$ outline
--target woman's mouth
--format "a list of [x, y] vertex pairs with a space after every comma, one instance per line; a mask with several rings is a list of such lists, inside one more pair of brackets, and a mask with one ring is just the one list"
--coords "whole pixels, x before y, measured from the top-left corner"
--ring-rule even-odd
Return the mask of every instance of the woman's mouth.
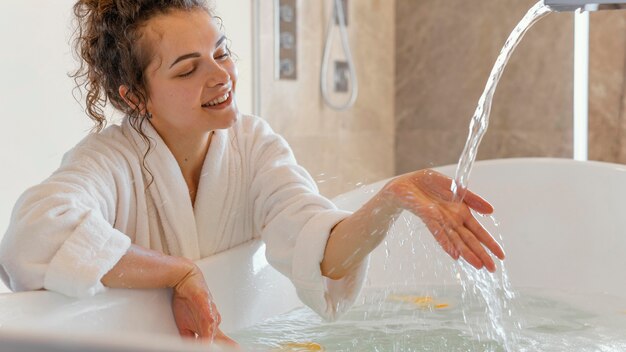
[[225, 94], [214, 99], [204, 104], [202, 104], [202, 108], [211, 109], [220, 109], [225, 107], [229, 105], [232, 101], [232, 96], [231, 91], [230, 91]]

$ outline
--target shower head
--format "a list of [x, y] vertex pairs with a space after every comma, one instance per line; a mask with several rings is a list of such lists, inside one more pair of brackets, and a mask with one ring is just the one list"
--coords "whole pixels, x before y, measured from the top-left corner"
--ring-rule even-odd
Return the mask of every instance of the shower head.
[[583, 11], [591, 11], [609, 9], [626, 9], [626, 0], [544, 0], [544, 4], [550, 8], [555, 11], [574, 11], [580, 9]]

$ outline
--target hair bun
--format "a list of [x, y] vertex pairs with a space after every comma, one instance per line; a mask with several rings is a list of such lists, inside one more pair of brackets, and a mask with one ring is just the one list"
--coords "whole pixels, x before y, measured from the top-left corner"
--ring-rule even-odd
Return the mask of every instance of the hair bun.
[[88, 16], [93, 16], [96, 18], [102, 18], [106, 14], [111, 12], [116, 7], [115, 0], [78, 0], [74, 6], [74, 11], [75, 15], [79, 18], [84, 18]]
[[100, 12], [101, 11], [111, 7], [115, 1], [113, 0], [81, 0], [77, 1], [76, 6], [86, 7], [88, 9], [92, 11]]

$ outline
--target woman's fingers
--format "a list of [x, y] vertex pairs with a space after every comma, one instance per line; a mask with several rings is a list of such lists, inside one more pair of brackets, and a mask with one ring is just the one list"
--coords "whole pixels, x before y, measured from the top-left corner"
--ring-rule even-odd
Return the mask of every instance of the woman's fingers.
[[176, 294], [173, 304], [174, 316], [180, 335], [186, 338], [195, 338], [209, 342], [213, 342], [215, 338], [219, 325], [221, 321], [221, 317], [215, 305], [211, 300], [207, 299], [207, 295], [193, 295], [190, 297], [182, 297]]
[[449, 235], [453, 240], [461, 255], [469, 264], [473, 266], [477, 269], [482, 269], [483, 265], [483, 262], [474, 252], [468, 245], [462, 237], [460, 233], [455, 229], [449, 228], [448, 231]]
[[[466, 228], [449, 214], [445, 219], [441, 217], [437, 217], [436, 222], [433, 217], [426, 224], [429, 229], [439, 244], [450, 256], [456, 260], [462, 256], [469, 264], [478, 269], [485, 267], [491, 272], [495, 272], [495, 264], [490, 256], [477, 238], [476, 234], [472, 231]], [[492, 240], [495, 245], [494, 250], [498, 253], [503, 255], [502, 251], [498, 252], [499, 247], [487, 232], [475, 221], [481, 231], [481, 236]]]
[[471, 252], [473, 256], [473, 260], [478, 260], [486, 267], [489, 272], [495, 272], [496, 269], [494, 261], [471, 231], [464, 227], [458, 227], [457, 231], [463, 240], [467, 247]]
[[470, 214], [466, 219], [464, 225], [473, 233], [475, 237], [493, 253], [497, 257], [501, 260], [505, 260], [505, 255], [503, 250], [493, 237], [489, 234], [477, 220]]
[[219, 329], [218, 327], [221, 322], [221, 317], [217, 311], [217, 310], [212, 302], [210, 302], [210, 306], [206, 309], [201, 309], [203, 316], [199, 317], [200, 323], [198, 336], [200, 339], [213, 341], [214, 340]]
[[215, 342], [218, 342], [226, 345], [232, 348], [238, 348], [239, 344], [234, 340], [221, 331], [222, 330], [218, 328], [215, 337]]
[[483, 243], [490, 246], [488, 248], [498, 255], [503, 255], [501, 248], [483, 227], [473, 216], [467, 206], [463, 205], [459, 208], [452, 208], [454, 211], [445, 212], [447, 222], [454, 231], [455, 236], [458, 240], [457, 247], [461, 250], [461, 254], [467, 262], [478, 269], [485, 267], [491, 272], [495, 272], [496, 268], [493, 260], [482, 244]]
[[177, 322], [179, 332], [182, 337], [186, 338], [190, 338], [203, 340], [209, 342], [213, 342], [215, 338], [218, 324], [215, 323], [214, 319], [206, 319], [200, 316], [192, 317], [190, 316], [185, 319], [188, 323]]
[[463, 200], [465, 204], [479, 213], [484, 214], [489, 214], [493, 213], [494, 209], [492, 205], [484, 199], [471, 191], [467, 190], [465, 196]]
[[432, 221], [427, 224], [427, 226], [437, 241], [447, 254], [448, 253], [453, 259], [457, 260], [462, 257], [471, 265], [478, 269], [483, 268], [483, 261], [469, 248], [456, 230], [450, 226], [451, 222], [447, 222], [440, 218], [440, 222]]
[[196, 338], [196, 334], [194, 331], [187, 329], [180, 329], [179, 327], [179, 334], [184, 338]]

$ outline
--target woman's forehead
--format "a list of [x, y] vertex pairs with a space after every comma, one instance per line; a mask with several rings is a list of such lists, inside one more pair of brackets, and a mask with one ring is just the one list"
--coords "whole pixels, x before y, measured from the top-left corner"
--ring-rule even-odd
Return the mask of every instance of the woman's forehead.
[[182, 10], [171, 11], [165, 14], [154, 17], [147, 22], [144, 31], [144, 39], [148, 41], [148, 45], [151, 46], [155, 56], [159, 59], [164, 61], [192, 52], [214, 49], [216, 43], [223, 35], [220, 30], [218, 20], [202, 9], [188, 11]]
[[[196, 41], [201, 43], [212, 44], [219, 39], [222, 34], [219, 28], [218, 21], [204, 10], [185, 11], [177, 10], [153, 18], [146, 23], [145, 33], [158, 45], [160, 41], [163, 45], [175, 47], [179, 45], [184, 45]], [[213, 40], [213, 43], [207, 43], [205, 42]]]

